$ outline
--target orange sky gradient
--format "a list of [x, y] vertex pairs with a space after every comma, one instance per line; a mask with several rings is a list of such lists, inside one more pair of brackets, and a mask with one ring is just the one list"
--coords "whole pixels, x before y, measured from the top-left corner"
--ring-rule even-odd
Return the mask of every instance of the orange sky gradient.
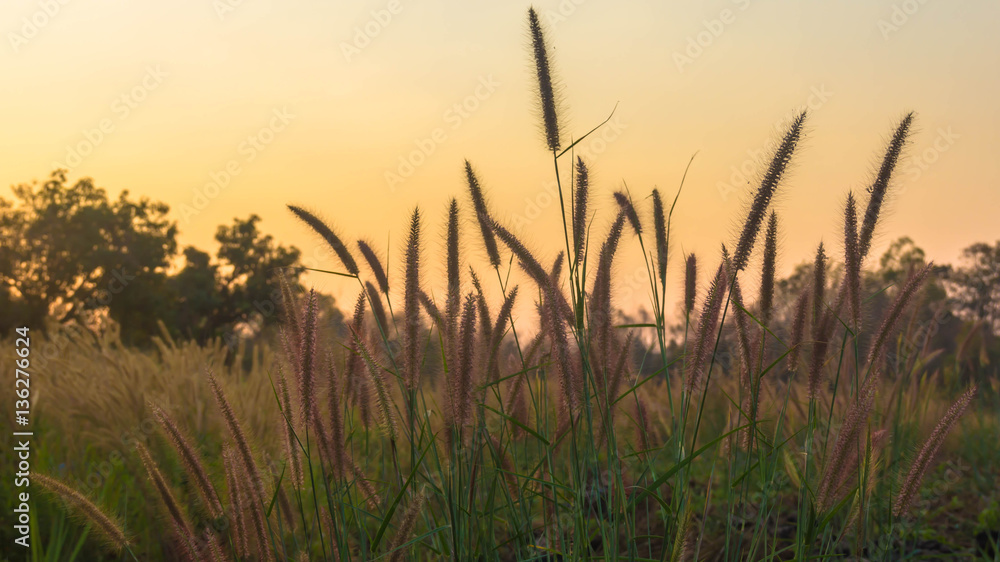
[[[314, 257], [324, 254], [317, 241], [283, 206], [292, 202], [320, 212], [346, 239], [369, 238], [383, 251], [391, 238], [390, 268], [397, 278], [406, 221], [416, 204], [425, 212], [429, 246], [424, 278], [432, 287], [442, 272], [443, 218], [452, 194], [469, 210], [461, 168], [466, 157], [477, 167], [496, 216], [515, 228], [547, 262], [564, 246], [552, 171], [534, 110], [526, 29], [527, 2], [184, 0], [166, 3], [113, 0], [5, 1], [0, 8], [0, 97], [0, 173], [6, 185], [45, 179], [55, 166], [69, 167], [72, 181], [87, 175], [114, 194], [123, 189], [169, 203], [181, 230], [181, 242], [212, 250], [216, 226], [256, 212], [264, 231]], [[753, 174], [763, 166], [761, 153], [794, 111], [810, 105], [806, 138], [774, 203], [781, 217], [781, 270], [809, 259], [822, 239], [839, 259], [843, 202], [850, 189], [863, 196], [891, 128], [907, 110], [917, 111], [916, 133], [898, 170], [894, 194], [876, 236], [875, 257], [897, 236], [909, 235], [936, 261], [955, 262], [963, 246], [1000, 239], [1000, 109], [999, 3], [992, 1], [851, 0], [837, 3], [749, 0], [694, 2], [547, 0], [534, 4], [546, 22], [564, 97], [567, 136], [580, 136], [617, 108], [612, 121], [581, 147], [595, 181], [595, 236], [602, 237], [613, 215], [611, 193], [626, 183], [648, 218], [653, 185], [672, 200], [687, 161], [698, 151], [674, 216], [672, 282], [680, 290], [680, 252], [696, 252], [708, 268], [717, 263], [720, 242], [732, 244]], [[646, 301], [644, 274], [635, 240], [629, 236], [619, 264], [619, 299]], [[357, 285], [341, 278], [311, 275], [308, 282], [351, 302]], [[485, 273], [478, 232], [466, 211], [464, 252]], [[336, 261], [322, 258], [314, 266], [337, 269]]]

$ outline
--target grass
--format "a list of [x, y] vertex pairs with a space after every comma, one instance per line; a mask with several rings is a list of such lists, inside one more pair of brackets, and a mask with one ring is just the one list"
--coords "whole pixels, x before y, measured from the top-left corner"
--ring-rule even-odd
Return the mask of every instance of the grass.
[[[926, 371], [932, 351], [904, 346], [916, 318], [913, 305], [931, 269], [915, 271], [903, 285], [877, 289], [891, 300], [883, 318], [871, 318], [859, 278], [913, 117], [909, 113], [896, 126], [866, 201], [845, 196], [843, 273], [834, 279], [823, 245], [818, 248], [811, 285], [786, 303], [774, 301], [774, 262], [782, 222], [770, 206], [808, 119], [805, 112], [791, 122], [762, 177], [731, 253], [685, 259], [685, 310], [680, 328], [667, 323], [670, 219], [679, 197], [667, 208], [658, 190], [647, 200], [619, 191], [612, 211], [594, 209], [587, 165], [564, 143], [544, 31], [532, 10], [529, 23], [545, 147], [552, 153], [555, 177], [568, 165], [572, 185], [558, 185], [564, 232], [558, 259], [546, 265], [491, 213], [473, 166], [465, 162], [469, 202], [451, 201], [446, 251], [447, 289], [442, 304], [428, 298], [422, 275], [426, 229], [417, 209], [408, 226], [402, 280], [391, 279], [380, 262], [381, 249], [362, 241], [360, 263], [333, 227], [303, 207], [290, 210], [330, 245], [341, 263], [339, 282], [358, 284], [359, 300], [345, 334], [325, 330], [314, 296], [284, 291], [283, 327], [274, 347], [258, 346], [248, 369], [225, 366], [225, 348], [159, 341], [156, 351], [122, 348], [115, 335], [63, 334], [37, 395], [39, 471], [82, 491], [89, 500], [73, 502], [77, 527], [52, 518], [53, 535], [36, 528], [33, 539], [51, 544], [51, 559], [67, 559], [60, 545], [74, 545], [79, 559], [336, 560], [450, 559], [455, 560], [799, 560], [846, 557], [897, 561], [944, 549], [956, 557], [996, 556], [1000, 423], [995, 388], [983, 398], [948, 370]], [[614, 307], [615, 256], [622, 244], [639, 244], [646, 259], [653, 322], [622, 325]], [[490, 263], [464, 269], [462, 213], [475, 220]], [[533, 300], [537, 316], [522, 319], [511, 312], [520, 301]], [[110, 521], [121, 528], [98, 541], [89, 538]], [[402, 282], [403, 307], [390, 299], [389, 284]], [[712, 279], [705, 298], [696, 299], [698, 275]], [[73, 494], [53, 484], [53, 508]], [[747, 269], [757, 253], [764, 254], [762, 272]]]

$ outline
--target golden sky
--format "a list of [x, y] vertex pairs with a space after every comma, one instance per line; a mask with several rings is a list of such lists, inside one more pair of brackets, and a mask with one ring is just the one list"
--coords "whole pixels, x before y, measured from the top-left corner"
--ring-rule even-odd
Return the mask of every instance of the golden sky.
[[[318, 243], [283, 207], [292, 202], [320, 211], [347, 238], [368, 237], [383, 249], [391, 236], [391, 268], [398, 266], [407, 217], [418, 203], [425, 214], [432, 249], [443, 244], [443, 217], [451, 194], [467, 207], [461, 166], [466, 157], [477, 167], [497, 216], [517, 226], [544, 258], [551, 259], [563, 244], [552, 169], [533, 110], [525, 25], [527, 2], [193, 0], [129, 2], [122, 0], [6, 0], [0, 7], [0, 96], [0, 174], [7, 185], [42, 179], [56, 166], [69, 168], [72, 180], [87, 175], [114, 193], [124, 188], [168, 203], [179, 221], [182, 242], [210, 249], [216, 225], [255, 213], [263, 217], [262, 229], [312, 255]], [[795, 111], [809, 105], [808, 134], [775, 203], [781, 217], [783, 269], [808, 259], [821, 239], [839, 252], [840, 214], [848, 189], [863, 194], [892, 125], [909, 109], [918, 112], [917, 128], [874, 250], [876, 256], [895, 237], [908, 234], [937, 261], [954, 261], [966, 244], [1000, 239], [996, 218], [1000, 205], [1000, 41], [996, 33], [1000, 4], [995, 1], [894, 0], [827, 2], [744, 0], [684, 1], [543, 0], [534, 4], [548, 25], [566, 106], [565, 131], [577, 137], [604, 119], [618, 103], [614, 118], [583, 149], [596, 183], [592, 199], [607, 211], [594, 222], [600, 237], [610, 218], [611, 193], [625, 182], [638, 200], [656, 185], [671, 199], [688, 159], [698, 150], [674, 219], [674, 277], [682, 249], [715, 264], [720, 242], [732, 242], [748, 185], [739, 170], [754, 174], [762, 165], [760, 152]], [[631, 248], [620, 261], [621, 287], [638, 287], [639, 254]], [[482, 259], [477, 230], [468, 223], [464, 250], [477, 261]], [[327, 277], [309, 280], [337, 295], [343, 282]], [[431, 282], [443, 267], [435, 258], [424, 268]]]

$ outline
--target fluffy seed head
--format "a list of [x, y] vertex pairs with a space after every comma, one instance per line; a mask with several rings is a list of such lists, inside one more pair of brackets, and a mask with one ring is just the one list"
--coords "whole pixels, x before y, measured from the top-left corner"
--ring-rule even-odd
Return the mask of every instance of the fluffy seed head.
[[408, 390], [415, 390], [419, 383], [419, 332], [420, 324], [419, 311], [420, 303], [419, 296], [420, 222], [419, 209], [415, 209], [412, 217], [406, 252], [405, 267], [404, 314], [403, 355], [404, 380]]
[[364, 257], [377, 281], [379, 288], [384, 294], [388, 294], [389, 290], [389, 284], [386, 272], [382, 264], [377, 255], [367, 241], [361, 240], [356, 241], [363, 257]]
[[818, 247], [814, 262], [813, 273], [812, 302], [812, 323], [814, 340], [821, 326], [821, 318], [825, 309], [824, 304], [824, 298], [826, 282], [826, 257], [822, 241]]
[[288, 205], [288, 207], [298, 218], [323, 238], [334, 251], [349, 273], [353, 275], [358, 275], [359, 269], [353, 257], [341, 240], [328, 225], [311, 213], [300, 207], [293, 205]]
[[859, 249], [860, 255], [863, 259], [870, 249], [871, 242], [884, 199], [888, 190], [893, 172], [907, 140], [914, 117], [914, 113], [910, 112], [901, 120], [888, 144], [887, 148], [878, 172], [872, 185], [869, 189], [869, 200], [862, 225], [859, 234]]
[[801, 138], [806, 112], [802, 111], [793, 121], [775, 152], [751, 206], [733, 257], [734, 265], [737, 270], [741, 270], [745, 268], [771, 199], [791, 159], [797, 144]]
[[373, 313], [383, 333], [388, 334], [389, 330], [388, 320], [381, 296], [374, 285], [370, 281], [366, 281], [365, 286]]
[[857, 230], [857, 219], [855, 201], [852, 193], [849, 193], [845, 209], [845, 219], [844, 223], [845, 235], [844, 241], [845, 261], [845, 274], [844, 281], [846, 285], [847, 296], [851, 320], [856, 329], [860, 324], [860, 265], [861, 257], [859, 249]]
[[727, 286], [727, 277], [725, 271], [725, 264], [720, 264], [709, 291], [701, 312], [697, 334], [690, 359], [687, 363], [687, 370], [685, 382], [685, 388], [688, 393], [693, 392], [700, 383], [704, 368], [712, 349], [712, 342], [718, 327], [719, 317]]
[[195, 483], [201, 497], [213, 518], [220, 518], [223, 513], [221, 502], [215, 489], [210, 480], [197, 451], [192, 447], [184, 433], [169, 414], [156, 405], [150, 404], [152, 412], [157, 421], [163, 429], [173, 447], [181, 459], [190, 477]]
[[764, 326], [768, 326], [772, 315], [777, 249], [777, 242], [778, 220], [776, 213], [771, 211], [765, 237], [765, 245], [761, 281], [759, 301], [761, 313], [761, 321]]
[[790, 343], [790, 350], [787, 359], [787, 371], [794, 371], [797, 369], [800, 350], [804, 336], [807, 314], [807, 308], [809, 296], [808, 290], [803, 290], [799, 295], [796, 300], [793, 313]]
[[660, 193], [655, 187], [652, 192], [653, 202], [653, 217], [655, 236], [656, 241], [658, 274], [661, 284], [665, 283], [668, 257], [668, 247], [665, 214], [664, 208]]
[[637, 236], [641, 234], [642, 230], [639, 218], [630, 198], [626, 192], [622, 191], [615, 191], [614, 197], [621, 210], [625, 215]]
[[492, 227], [492, 220], [490, 217], [481, 186], [470, 163], [466, 159], [465, 164], [466, 177], [469, 189], [477, 219], [482, 235], [491, 266], [498, 267], [501, 263], [498, 247], [495, 238]]
[[585, 245], [586, 228], [589, 194], [589, 171], [582, 158], [578, 156], [576, 161], [575, 178], [576, 185], [573, 203], [573, 222], [572, 227], [574, 247], [574, 260], [579, 261], [583, 259], [583, 253]]
[[695, 304], [697, 285], [697, 264], [695, 254], [691, 253], [687, 258], [686, 262], [685, 281], [685, 313], [689, 315], [693, 311]]
[[975, 395], [977, 388], [974, 384], [969, 390], [964, 393], [946, 413], [935, 428], [915, 459], [906, 477], [897, 497], [893, 510], [894, 516], [899, 517], [905, 514], [915, 497], [921, 481], [941, 447], [947, 435], [960, 418], [971, 402]]
[[528, 25], [537, 80], [537, 91], [547, 149], [557, 151], [561, 146], [560, 132], [558, 120], [557, 101], [548, 54], [547, 44], [542, 25], [534, 8], [529, 8], [528, 17]]
[[84, 495], [55, 479], [39, 473], [34, 473], [31, 478], [33, 483], [37, 483], [46, 490], [70, 504], [84, 517], [91, 523], [105, 542], [116, 552], [129, 545], [130, 542], [120, 523], [108, 515]]
[[868, 357], [869, 366], [874, 364], [883, 347], [899, 322], [906, 308], [932, 269], [933, 264], [927, 264], [925, 267], [911, 275], [898, 294], [887, 312], [880, 328], [872, 342]]

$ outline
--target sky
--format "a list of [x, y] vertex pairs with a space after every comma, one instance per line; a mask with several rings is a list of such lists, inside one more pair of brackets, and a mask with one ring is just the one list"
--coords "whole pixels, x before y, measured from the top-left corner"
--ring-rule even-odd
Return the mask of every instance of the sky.
[[[535, 110], [526, 29], [527, 2], [264, 0], [178, 0], [171, 2], [108, 0], [7, 0], [0, 5], [0, 197], [10, 197], [7, 186], [44, 179], [57, 167], [69, 169], [70, 180], [89, 176], [114, 195], [122, 189], [168, 203], [180, 229], [180, 243], [212, 250], [216, 226], [256, 213], [264, 231], [303, 250], [307, 264], [333, 270], [339, 265], [284, 206], [291, 202], [317, 211], [347, 239], [368, 238], [387, 256], [397, 278], [408, 216], [420, 206], [428, 242], [424, 280], [432, 287], [443, 272], [444, 217], [452, 195], [468, 210], [462, 163], [468, 158], [479, 172], [495, 215], [515, 229], [546, 262], [564, 245], [551, 154], [546, 151]], [[936, 262], [954, 262], [967, 244], [1000, 239], [1000, 111], [996, 102], [1000, 93], [1000, 2], [958, 0], [848, 0], [838, 3], [767, 0], [652, 1], [542, 0], [534, 3], [546, 25], [563, 100], [563, 131], [575, 139], [612, 114], [611, 120], [577, 147], [593, 172], [594, 234], [602, 238], [613, 216], [611, 192], [626, 186], [647, 218], [654, 185], [672, 200], [689, 159], [696, 153], [673, 219], [671, 280], [679, 290], [682, 253], [694, 252], [707, 264], [717, 263], [720, 243], [733, 244], [755, 178], [766, 164], [767, 150], [797, 111], [808, 108], [807, 134], [773, 204], [780, 217], [782, 272], [808, 260], [821, 240], [839, 257], [843, 205], [849, 190], [863, 197], [893, 127], [908, 110], [917, 112], [915, 133], [900, 166], [873, 252], [877, 256], [898, 236], [909, 235]], [[628, 238], [618, 262], [619, 298], [626, 303], [646, 299], [645, 271], [636, 239]], [[308, 282], [351, 303], [357, 286], [338, 277], [309, 275]], [[486, 271], [477, 229], [465, 213], [463, 258]]]

